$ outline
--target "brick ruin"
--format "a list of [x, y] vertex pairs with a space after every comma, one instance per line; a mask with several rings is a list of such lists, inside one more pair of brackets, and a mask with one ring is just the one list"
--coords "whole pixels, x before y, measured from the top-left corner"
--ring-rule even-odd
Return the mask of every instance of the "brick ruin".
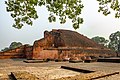
[[13, 49], [7, 51], [1, 52], [0, 53], [0, 59], [4, 59], [15, 58], [27, 58], [25, 57], [30, 58], [32, 57], [32, 48], [34, 47], [27, 45], [23, 45], [23, 46]]
[[82, 35], [74, 31], [58, 29], [59, 30], [54, 29], [53, 30], [49, 32], [47, 31], [44, 32], [44, 38], [40, 39], [41, 40], [36, 40], [33, 45], [34, 46], [24, 45], [18, 48], [11, 50], [6, 51], [4, 52], [0, 52], [0, 59], [11, 58], [19, 58], [36, 59], [60, 59], [75, 58], [77, 57], [78, 59], [82, 57], [83, 56], [93, 56], [98, 57], [103, 56], [105, 57], [116, 56], [115, 52], [103, 46], [98, 44], [85, 36]]

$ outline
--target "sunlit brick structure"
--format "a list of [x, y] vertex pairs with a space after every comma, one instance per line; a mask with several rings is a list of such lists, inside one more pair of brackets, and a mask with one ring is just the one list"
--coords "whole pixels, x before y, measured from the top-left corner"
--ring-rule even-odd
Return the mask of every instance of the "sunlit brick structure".
[[[103, 46], [98, 44], [85, 36], [82, 35], [77, 32], [68, 30], [58, 29], [59, 30], [54, 29], [53, 30], [49, 32], [47, 31], [44, 32], [44, 38], [40, 39], [41, 40], [36, 40], [33, 45], [34, 46], [31, 46], [25, 45], [19, 48], [13, 49], [15, 50], [10, 50], [5, 52], [1, 52], [0, 54], [0, 58], [19, 58], [23, 57], [21, 58], [34, 59], [62, 59], [76, 57], [81, 58], [79, 57], [86, 56], [97, 56], [95, 57], [103, 56], [107, 57], [112, 56], [116, 56], [115, 52]], [[6, 54], [10, 56], [3, 57], [3, 56], [7, 55]]]

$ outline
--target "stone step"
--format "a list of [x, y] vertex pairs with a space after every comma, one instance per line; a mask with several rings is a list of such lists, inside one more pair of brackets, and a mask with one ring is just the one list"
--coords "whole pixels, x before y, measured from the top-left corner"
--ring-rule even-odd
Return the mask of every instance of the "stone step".
[[96, 71], [87, 70], [74, 67], [66, 66], [61, 66], [61, 68], [74, 71], [84, 73], [91, 73]]
[[46, 60], [25, 60], [22, 62], [31, 63], [38, 63], [49, 62]]

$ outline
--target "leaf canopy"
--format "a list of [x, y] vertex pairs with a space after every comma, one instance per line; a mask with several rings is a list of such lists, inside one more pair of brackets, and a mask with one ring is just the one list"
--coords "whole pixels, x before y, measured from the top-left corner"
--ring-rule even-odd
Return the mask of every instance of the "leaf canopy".
[[[82, 0], [9, 0], [5, 1], [6, 6], [7, 4], [6, 10], [11, 13], [11, 17], [14, 18], [15, 24], [14, 22], [13, 27], [20, 29], [25, 25], [23, 24], [33, 25], [33, 21], [31, 20], [34, 20], [38, 18], [37, 9], [36, 11], [36, 6], [42, 7], [40, 6], [45, 6], [46, 8], [49, 12], [49, 16], [48, 18], [49, 22], [56, 22], [56, 16], [60, 17], [59, 18], [60, 23], [63, 24], [65, 23], [67, 18], [72, 20], [73, 26], [74, 29], [78, 29], [83, 22], [84, 21], [82, 17], [81, 18], [81, 13], [84, 6], [82, 2]], [[99, 8], [98, 12], [101, 12], [106, 16], [111, 13], [110, 8], [116, 12], [115, 15], [116, 18], [119, 18], [120, 16], [120, 5], [118, 0], [97, 0], [99, 3]]]
[[112, 50], [119, 51], [120, 53], [120, 31], [116, 31], [118, 32], [112, 33], [109, 37], [110, 41], [109, 44], [109, 48], [114, 49]]

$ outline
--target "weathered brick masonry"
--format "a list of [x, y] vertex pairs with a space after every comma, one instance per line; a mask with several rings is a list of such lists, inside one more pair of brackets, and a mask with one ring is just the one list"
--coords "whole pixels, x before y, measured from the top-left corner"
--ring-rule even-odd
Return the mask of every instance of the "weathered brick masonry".
[[32, 46], [24, 45], [23, 46], [13, 49], [3, 52], [0, 52], [0, 59], [4, 59], [13, 58], [26, 58], [31, 59], [32, 57], [33, 52], [32, 54], [33, 50], [33, 47]]
[[41, 40], [36, 40], [33, 45], [33, 46], [24, 45], [24, 46], [17, 48], [13, 50], [10, 50], [5, 52], [1, 52], [0, 54], [0, 58], [21, 58], [21, 57], [29, 59], [49, 59], [47, 58], [52, 59], [62, 59], [76, 57], [80, 58], [82, 56], [97, 56], [95, 57], [103, 56], [107, 56], [105, 57], [112, 56], [116, 56], [115, 52], [110, 50], [111, 49], [108, 49], [103, 46], [98, 44], [85, 36], [82, 35], [76, 32], [68, 30], [64, 30], [60, 29], [56, 30], [55, 29], [49, 32], [47, 31], [44, 32], [44, 38], [40, 39]]
[[45, 59], [49, 58], [54, 59], [59, 59], [57, 58], [61, 59], [74, 57], [89, 56], [97, 56], [95, 57], [104, 56], [115, 56], [115, 52], [110, 50], [110, 49], [105, 48], [104, 46], [100, 45], [88, 38], [78, 33], [73, 31], [65, 30], [57, 29], [59, 30], [53, 30], [49, 32], [47, 31], [44, 32], [44, 38], [41, 39], [34, 42], [33, 49], [33, 59]]

